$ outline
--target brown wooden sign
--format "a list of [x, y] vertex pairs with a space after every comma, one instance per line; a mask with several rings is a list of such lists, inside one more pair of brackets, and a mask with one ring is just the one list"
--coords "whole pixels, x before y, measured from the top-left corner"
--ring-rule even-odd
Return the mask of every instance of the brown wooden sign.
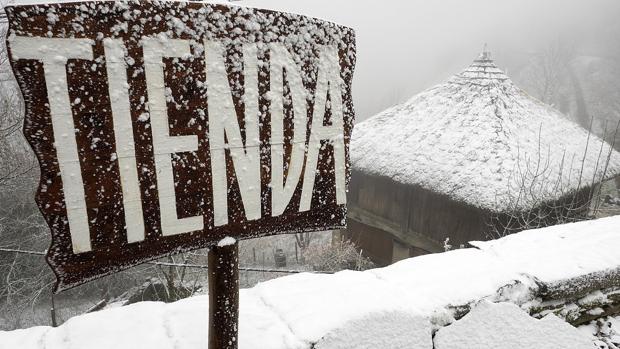
[[211, 246], [228, 237], [240, 239], [278, 234], [341, 228], [345, 226], [347, 185], [349, 176], [348, 147], [354, 116], [351, 94], [351, 84], [355, 58], [355, 38], [352, 29], [304, 16], [232, 6], [198, 3], [143, 1], [107, 1], [6, 7], [10, 28], [7, 40], [11, 63], [24, 96], [26, 107], [24, 132], [41, 164], [41, 180], [36, 199], [52, 231], [52, 242], [47, 257], [58, 278], [57, 291], [166, 255]]

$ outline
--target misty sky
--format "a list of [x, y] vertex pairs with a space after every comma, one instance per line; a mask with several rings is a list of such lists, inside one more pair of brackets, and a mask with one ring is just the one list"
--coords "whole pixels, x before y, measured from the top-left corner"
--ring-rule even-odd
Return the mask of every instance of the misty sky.
[[488, 43], [498, 66], [511, 72], [522, 67], [532, 53], [542, 49], [560, 37], [582, 43], [591, 41], [602, 35], [608, 35], [609, 30], [620, 17], [620, 0], [443, 0], [294, 0], [244, 0], [237, 3], [310, 15], [334, 21], [355, 28], [357, 33], [358, 57], [354, 89], [358, 120], [365, 119], [393, 104], [407, 100], [410, 96], [444, 80], [469, 65], [482, 49], [484, 42]]
[[[234, 4], [253, 6], [293, 12], [328, 19], [354, 28], [357, 32], [358, 62], [355, 78], [354, 91], [358, 120], [362, 120], [394, 104], [407, 100], [410, 96], [444, 80], [469, 65], [482, 49], [484, 42], [488, 43], [498, 66], [513, 75], [526, 64], [531, 54], [545, 48], [551, 42], [561, 37], [578, 43], [583, 55], [591, 54], [587, 42], [620, 40], [620, 26], [615, 24], [620, 17], [620, 0], [403, 0], [240, 0]], [[12, 0], [13, 3], [35, 2], [31, 0]], [[610, 34], [614, 29], [619, 35]]]

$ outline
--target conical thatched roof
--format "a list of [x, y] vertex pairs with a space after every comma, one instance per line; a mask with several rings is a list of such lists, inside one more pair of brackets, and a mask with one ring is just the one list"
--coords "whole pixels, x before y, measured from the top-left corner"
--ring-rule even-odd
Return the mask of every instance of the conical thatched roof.
[[516, 86], [492, 61], [486, 49], [472, 65], [446, 82], [420, 93], [405, 103], [397, 105], [355, 126], [351, 147], [351, 158], [353, 169], [364, 173], [388, 177], [405, 184], [416, 185], [477, 207], [497, 212], [515, 208], [524, 209], [561, 198], [573, 192], [620, 173], [620, 153], [611, 150], [609, 145], [565, 117], [558, 111], [538, 101]]

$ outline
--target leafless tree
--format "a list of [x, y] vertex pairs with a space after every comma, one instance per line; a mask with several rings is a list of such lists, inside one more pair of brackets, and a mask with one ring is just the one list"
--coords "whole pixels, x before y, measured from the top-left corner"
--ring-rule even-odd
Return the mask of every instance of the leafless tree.
[[[620, 45], [614, 45], [615, 39], [620, 31], [620, 26], [610, 29], [609, 35], [600, 39], [598, 43], [589, 43], [588, 47], [583, 47], [564, 39], [560, 39], [550, 42], [547, 46], [532, 54], [529, 62], [517, 77], [521, 86], [535, 97], [546, 103], [554, 106], [585, 128], [589, 127], [592, 116], [596, 116], [592, 126], [593, 133], [600, 137], [605, 137], [611, 141], [610, 134], [603, 134], [606, 123], [612, 125], [620, 121]], [[614, 141], [616, 148], [620, 150], [620, 134]], [[613, 128], [608, 128], [609, 133], [613, 133]]]
[[525, 89], [543, 102], [556, 107], [565, 114], [570, 116], [584, 128], [588, 128], [590, 119], [583, 83], [579, 77], [575, 67], [575, 61], [578, 56], [575, 45], [559, 38], [543, 49], [533, 54], [528, 65], [521, 74], [520, 79]]
[[[0, 247], [41, 251], [45, 249], [49, 243], [47, 232], [47, 226], [40, 215], [33, 199], [38, 179], [34, 156], [23, 136], [21, 130], [23, 122], [23, 100], [11, 73], [5, 46], [6, 25], [0, 24]], [[43, 258], [33, 258], [33, 256], [14, 253], [1, 253], [0, 258], [0, 311], [5, 321], [0, 320], [0, 326], [7, 328], [15, 328], [20, 326], [26, 317], [26, 309], [33, 309], [42, 296], [48, 297], [53, 278]], [[11, 322], [7, 321], [9, 313]]]
[[[620, 123], [615, 125], [615, 130], [612, 140], [612, 144], [608, 144], [604, 138], [597, 149], [587, 149], [594, 146], [590, 140], [591, 132], [583, 155], [580, 159], [576, 154], [569, 155], [565, 152], [559, 163], [559, 169], [551, 169], [558, 164], [551, 162], [550, 150], [542, 148], [542, 140], [539, 139], [538, 153], [520, 156], [515, 170], [508, 182], [508, 209], [500, 213], [493, 213], [487, 222], [489, 238], [499, 238], [515, 232], [589, 219], [595, 216], [601, 201], [600, 180], [607, 177], [609, 163], [613, 150], [613, 140], [620, 129]], [[595, 175], [591, 178], [585, 178], [584, 171], [586, 155], [595, 151], [598, 155], [594, 171]], [[578, 168], [577, 178], [571, 178]], [[572, 183], [576, 182], [578, 183], [576, 187]]]

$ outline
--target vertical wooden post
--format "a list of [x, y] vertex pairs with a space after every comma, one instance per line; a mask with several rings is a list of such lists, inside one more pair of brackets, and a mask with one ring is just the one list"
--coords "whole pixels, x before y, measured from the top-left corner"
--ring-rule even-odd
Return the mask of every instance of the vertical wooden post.
[[262, 255], [262, 269], [263, 267], [262, 275], [264, 278], [265, 274], [264, 270], [266, 267], [265, 256], [265, 252], [263, 250]]
[[51, 307], [50, 311], [52, 324], [52, 327], [58, 327], [58, 324], [56, 314], [56, 310], [55, 303], [54, 294], [52, 291], [51, 298]]
[[233, 244], [225, 246], [215, 246], [210, 249], [208, 255], [208, 276], [209, 298], [209, 330], [208, 334], [209, 340], [208, 349], [238, 349], [239, 287], [238, 250], [238, 242]]

